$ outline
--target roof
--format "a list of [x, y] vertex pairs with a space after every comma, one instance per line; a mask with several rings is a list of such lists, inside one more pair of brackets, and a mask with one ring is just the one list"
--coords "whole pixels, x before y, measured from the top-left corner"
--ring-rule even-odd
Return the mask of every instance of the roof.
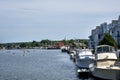
[[109, 45], [100, 45], [96, 47], [102, 47], [106, 46], [113, 47]]

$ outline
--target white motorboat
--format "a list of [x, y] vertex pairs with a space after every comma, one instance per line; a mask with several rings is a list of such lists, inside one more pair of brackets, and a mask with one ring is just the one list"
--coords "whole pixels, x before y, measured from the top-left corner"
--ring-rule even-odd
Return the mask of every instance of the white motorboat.
[[62, 46], [61, 48], [61, 52], [68, 52], [69, 47], [67, 46]]
[[117, 58], [114, 48], [108, 45], [99, 45], [101, 46], [97, 46], [95, 50], [95, 61], [93, 67], [91, 67], [91, 72], [93, 76], [104, 79], [117, 80], [119, 80], [120, 78], [120, 67], [118, 66], [116, 66]]
[[90, 49], [82, 49], [79, 51], [78, 52], [76, 56], [76, 65], [78, 68], [78, 72], [89, 72], [90, 64], [93, 63], [94, 59], [94, 57]]
[[74, 50], [70, 51], [70, 57], [71, 59], [75, 59], [76, 57], [76, 52], [77, 51]]

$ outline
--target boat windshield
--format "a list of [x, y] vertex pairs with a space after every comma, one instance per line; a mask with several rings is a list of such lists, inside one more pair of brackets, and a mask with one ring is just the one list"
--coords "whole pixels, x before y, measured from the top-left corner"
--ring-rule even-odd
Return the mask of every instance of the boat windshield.
[[92, 54], [91, 50], [87, 49], [83, 49], [79, 51], [79, 55], [89, 55], [87, 56], [91, 55], [92, 55]]
[[110, 52], [114, 52], [114, 51], [113, 47], [109, 46], [100, 46], [99, 48], [98, 46], [96, 52], [99, 53]]

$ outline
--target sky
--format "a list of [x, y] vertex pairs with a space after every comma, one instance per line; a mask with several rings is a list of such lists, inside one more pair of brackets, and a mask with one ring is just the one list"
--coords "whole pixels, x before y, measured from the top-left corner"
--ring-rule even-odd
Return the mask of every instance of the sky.
[[19, 42], [27, 42], [35, 40], [36, 41], [40, 41], [44, 39], [54, 40], [73, 39], [88, 39], [88, 38], [91, 34], [91, 30], [103, 23], [105, 22], [110, 23], [111, 23], [112, 20], [117, 20], [120, 15], [120, 0], [0, 0], [0, 43]]

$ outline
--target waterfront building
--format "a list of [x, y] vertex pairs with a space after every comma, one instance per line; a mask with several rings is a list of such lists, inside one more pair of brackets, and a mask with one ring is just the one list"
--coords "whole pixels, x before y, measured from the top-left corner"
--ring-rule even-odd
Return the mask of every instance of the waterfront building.
[[103, 39], [104, 35], [104, 33], [107, 33], [108, 32], [108, 28], [107, 23], [104, 23], [99, 26], [96, 26], [96, 28], [92, 30], [91, 35], [89, 37], [89, 48], [94, 48], [98, 45], [99, 41]]
[[102, 24], [101, 25], [96, 27], [96, 28], [91, 31], [91, 35], [89, 37], [89, 48], [94, 48], [98, 45], [99, 41], [103, 39], [104, 35], [104, 33], [107, 33], [111, 35], [117, 43], [119, 48], [120, 46], [120, 15], [118, 19], [119, 20], [111, 20], [113, 21], [109, 24], [106, 23], [106, 22]]
[[112, 20], [112, 22], [109, 26], [109, 33], [114, 39], [117, 43], [119, 48], [120, 46], [120, 16], [118, 20]]

